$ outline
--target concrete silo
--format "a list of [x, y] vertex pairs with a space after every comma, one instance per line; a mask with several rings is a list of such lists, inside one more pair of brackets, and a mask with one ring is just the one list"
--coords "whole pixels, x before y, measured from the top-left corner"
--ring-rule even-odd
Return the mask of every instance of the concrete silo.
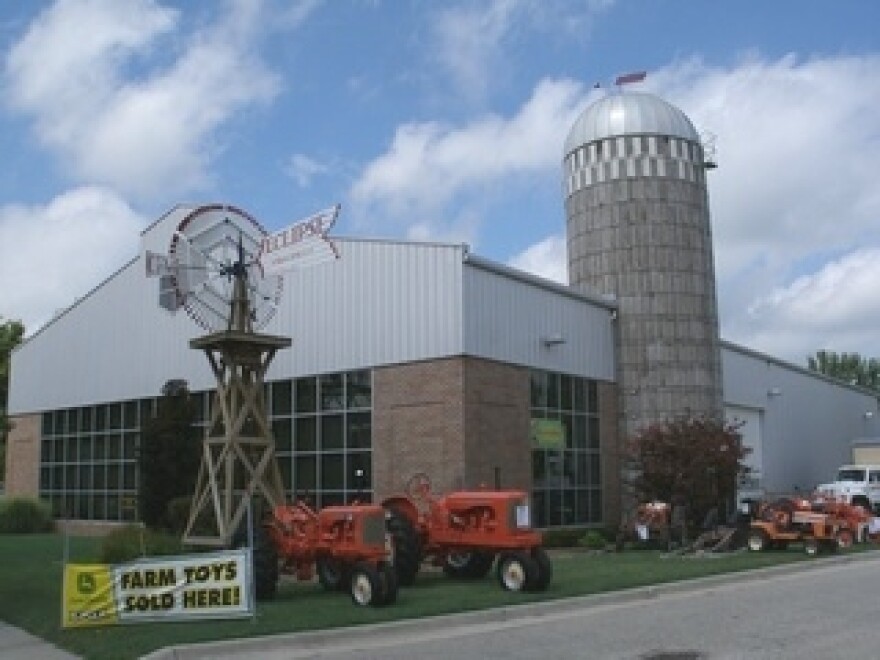
[[570, 284], [576, 288], [613, 295], [618, 301], [617, 359], [623, 434], [628, 435], [650, 423], [683, 414], [722, 416], [722, 392], [717, 310], [711, 233], [705, 173], [708, 166], [700, 139], [690, 120], [677, 108], [654, 95], [643, 93], [612, 93], [589, 106], [573, 124], [564, 147], [564, 183]]

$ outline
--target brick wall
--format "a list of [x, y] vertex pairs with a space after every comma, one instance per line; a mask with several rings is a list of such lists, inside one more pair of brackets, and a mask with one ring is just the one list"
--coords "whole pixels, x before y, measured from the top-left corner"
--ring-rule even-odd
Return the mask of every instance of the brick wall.
[[41, 415], [22, 415], [11, 417], [12, 429], [7, 438], [6, 459], [5, 491], [7, 496], [30, 496], [37, 497], [39, 493], [39, 473], [41, 438]]
[[402, 492], [408, 479], [416, 472], [425, 472], [430, 476], [434, 490], [441, 492], [464, 487], [464, 407], [463, 402], [465, 359], [460, 357], [376, 368], [373, 377], [373, 485], [377, 500], [392, 493]]
[[602, 496], [603, 519], [606, 527], [615, 527], [620, 521], [622, 502], [622, 482], [621, 478], [622, 460], [621, 454], [623, 436], [618, 418], [619, 405], [618, 388], [616, 383], [600, 381], [598, 385], [598, 396], [600, 435], [602, 443], [600, 451], [603, 483]]
[[501, 488], [531, 490], [530, 415], [529, 369], [481, 359], [466, 359], [465, 368], [465, 486], [474, 487], [484, 484], [494, 488], [497, 471]]

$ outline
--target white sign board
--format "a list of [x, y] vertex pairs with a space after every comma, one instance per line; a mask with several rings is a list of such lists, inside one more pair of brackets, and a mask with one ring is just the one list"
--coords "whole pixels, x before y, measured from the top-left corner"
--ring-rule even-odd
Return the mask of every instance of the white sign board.
[[311, 266], [340, 256], [328, 233], [335, 222], [340, 209], [338, 204], [296, 223], [279, 232], [263, 238], [260, 249], [259, 260], [265, 275]]

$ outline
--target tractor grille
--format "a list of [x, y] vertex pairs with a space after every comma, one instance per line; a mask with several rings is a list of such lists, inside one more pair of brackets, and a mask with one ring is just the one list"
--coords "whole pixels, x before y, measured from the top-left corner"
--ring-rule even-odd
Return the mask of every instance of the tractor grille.
[[366, 545], [380, 546], [384, 547], [385, 541], [385, 521], [384, 514], [378, 514], [365, 517], [363, 521], [363, 543]]

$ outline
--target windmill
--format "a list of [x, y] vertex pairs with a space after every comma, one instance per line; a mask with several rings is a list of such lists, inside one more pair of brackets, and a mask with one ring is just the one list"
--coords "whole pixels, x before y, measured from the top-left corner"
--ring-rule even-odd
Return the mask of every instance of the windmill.
[[182, 220], [173, 235], [167, 255], [146, 252], [146, 275], [160, 278], [160, 306], [174, 313], [183, 307], [192, 319], [208, 333], [190, 341], [190, 347], [204, 352], [217, 382], [203, 444], [202, 459], [183, 542], [195, 545], [226, 546], [245, 515], [250, 496], [261, 495], [272, 507], [285, 502], [285, 490], [275, 455], [275, 444], [268, 421], [263, 387], [266, 371], [278, 350], [291, 346], [291, 338], [258, 333], [271, 319], [280, 303], [284, 272], [339, 257], [338, 252], [327, 234], [339, 212], [338, 204], [270, 236], [255, 219], [243, 211], [231, 206], [217, 204], [197, 207]]

